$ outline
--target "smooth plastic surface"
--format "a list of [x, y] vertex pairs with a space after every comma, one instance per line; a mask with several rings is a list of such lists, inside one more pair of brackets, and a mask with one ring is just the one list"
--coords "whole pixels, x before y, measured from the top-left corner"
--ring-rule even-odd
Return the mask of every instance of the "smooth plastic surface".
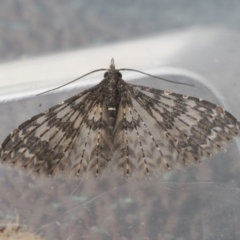
[[[191, 240], [240, 239], [240, 188], [240, 156], [236, 141], [229, 147], [227, 152], [221, 153], [204, 163], [179, 171], [169, 173], [150, 180], [124, 179], [118, 177], [112, 172], [106, 176], [97, 180], [87, 179], [70, 179], [66, 177], [59, 179], [34, 178], [16, 170], [1, 166], [0, 171], [0, 218], [15, 218], [15, 211], [19, 215], [21, 223], [28, 226], [48, 240], [57, 239], [69, 239], [73, 240], [86, 239], [142, 239], [180, 240], [187, 239]], [[105, 54], [104, 58], [110, 61], [110, 55], [114, 56], [117, 68], [139, 68], [155, 74], [161, 74], [166, 78], [188, 83], [193, 83], [196, 87], [181, 86], [167, 83], [133, 74], [122, 73], [124, 80], [156, 88], [168, 90], [205, 99], [223, 106], [239, 119], [240, 88], [238, 63], [240, 44], [240, 35], [223, 29], [193, 29], [180, 34], [172, 33], [158, 37], [162, 44], [165, 43], [169, 48], [179, 40], [178, 50], [167, 56], [167, 51], [161, 55], [161, 44], [155, 54], [151, 55], [143, 48], [144, 40], [137, 44], [130, 54], [128, 51], [129, 43], [111, 47], [113, 51]], [[0, 141], [4, 140], [8, 133], [28, 118], [44, 110], [90, 86], [92, 82], [88, 82], [81, 81], [80, 87], [74, 84], [75, 89], [68, 89], [37, 97], [28, 89], [28, 85], [22, 85], [25, 99], [17, 99], [13, 96], [20, 96], [15, 88], [12, 94], [6, 95], [7, 102], [2, 101], [0, 105], [0, 122], [1, 126]], [[158, 43], [156, 36], [151, 47], [156, 50]], [[143, 57], [138, 63], [135, 54]], [[98, 77], [93, 82], [101, 81], [102, 77]], [[124, 65], [124, 53], [127, 60]], [[134, 66], [128, 64], [135, 61]], [[12, 90], [5, 86], [8, 92]], [[64, 71], [64, 67], [58, 70]], [[109, 67], [104, 65], [100, 67]]]

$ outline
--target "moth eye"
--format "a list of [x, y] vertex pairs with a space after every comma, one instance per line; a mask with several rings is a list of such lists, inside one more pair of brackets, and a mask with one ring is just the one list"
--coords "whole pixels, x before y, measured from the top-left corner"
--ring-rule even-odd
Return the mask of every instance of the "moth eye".
[[120, 77], [121, 79], [122, 75], [120, 72], [119, 72], [117, 73], [118, 77]]
[[104, 74], [104, 78], [106, 78], [108, 76], [108, 72], [105, 72]]

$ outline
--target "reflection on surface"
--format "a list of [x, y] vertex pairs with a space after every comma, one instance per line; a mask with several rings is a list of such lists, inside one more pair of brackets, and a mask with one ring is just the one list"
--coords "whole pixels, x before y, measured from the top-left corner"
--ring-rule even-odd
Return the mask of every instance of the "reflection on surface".
[[[0, 171], [0, 220], [15, 218], [15, 211], [19, 216], [21, 224], [26, 225], [35, 232], [42, 235], [46, 239], [69, 239], [73, 240], [86, 239], [189, 239], [210, 239], [212, 234], [216, 240], [220, 236], [224, 239], [240, 239], [240, 234], [237, 230], [240, 223], [238, 217], [240, 213], [239, 194], [239, 155], [235, 144], [232, 144], [227, 153], [222, 153], [207, 161], [202, 164], [178, 171], [173, 172], [148, 180], [131, 178], [127, 179], [119, 178], [111, 171], [104, 177], [97, 179], [71, 179], [67, 177], [49, 179], [27, 176], [23, 172], [1, 166]], [[6, 113], [0, 118], [1, 127], [1, 141], [15, 127], [27, 118], [63, 100], [65, 96], [61, 93], [35, 98], [9, 102], [0, 104], [1, 112]], [[210, 91], [202, 86], [196, 85], [194, 90], [203, 93], [203, 97], [213, 102], [217, 101]], [[147, 80], [150, 86], [159, 88], [159, 82]], [[190, 90], [178, 87], [178, 92], [189, 95]], [[67, 98], [80, 90], [68, 94]], [[167, 89], [162, 83], [161, 88]], [[139, 83], [146, 83], [146, 79]]]

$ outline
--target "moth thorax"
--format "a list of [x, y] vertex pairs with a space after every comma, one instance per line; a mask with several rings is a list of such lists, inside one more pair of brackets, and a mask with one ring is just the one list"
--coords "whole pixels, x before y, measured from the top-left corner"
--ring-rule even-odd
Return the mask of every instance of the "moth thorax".
[[116, 84], [109, 84], [108, 87], [107, 91], [105, 95], [106, 102], [107, 108], [108, 117], [109, 123], [109, 127], [111, 131], [114, 129], [115, 124], [117, 116], [119, 106], [120, 98], [118, 90]]

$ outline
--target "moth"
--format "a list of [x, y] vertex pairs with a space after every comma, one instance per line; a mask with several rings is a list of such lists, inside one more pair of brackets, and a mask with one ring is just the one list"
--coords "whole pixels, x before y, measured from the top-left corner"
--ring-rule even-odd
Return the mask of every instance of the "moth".
[[122, 78], [121, 70], [129, 69], [116, 69], [112, 58], [109, 69], [101, 69], [93, 71], [106, 70], [103, 80], [98, 84], [35, 116], [23, 123], [6, 138], [0, 147], [0, 157], [3, 164], [10, 165], [41, 176], [53, 176], [66, 174], [72, 176], [83, 176], [87, 175], [98, 176], [105, 172], [114, 170], [118, 174], [125, 176], [131, 176], [142, 177], [156, 174], [201, 162], [229, 146], [233, 139], [240, 134], [240, 124], [236, 118], [221, 107], [204, 100], [167, 91], [126, 83]]

